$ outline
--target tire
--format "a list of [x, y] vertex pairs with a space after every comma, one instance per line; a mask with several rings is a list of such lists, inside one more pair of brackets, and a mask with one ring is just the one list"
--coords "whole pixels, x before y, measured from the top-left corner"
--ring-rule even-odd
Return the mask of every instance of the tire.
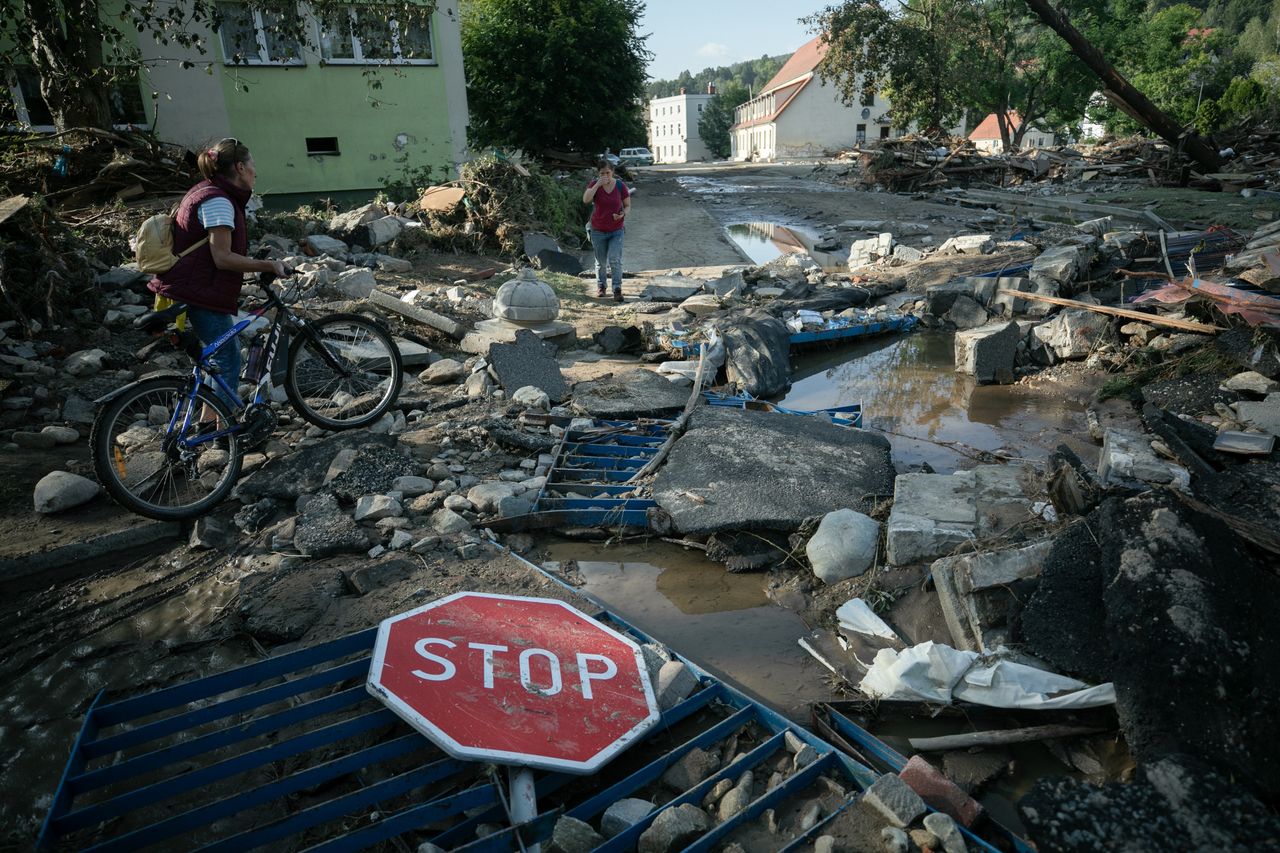
[[[184, 450], [175, 440], [186, 413], [189, 379], [177, 377], [158, 377], [138, 382], [100, 408], [93, 424], [90, 441], [97, 478], [115, 501], [136, 514], [164, 521], [177, 521], [201, 516], [221, 502], [234, 488], [242, 466], [242, 443], [235, 432]], [[196, 394], [190, 434], [198, 431], [197, 421], [205, 405], [213, 410], [222, 424], [237, 423], [228, 406], [210, 390], [202, 387]]]
[[[333, 314], [321, 318], [296, 334], [289, 351], [285, 390], [292, 405], [310, 423], [328, 430], [342, 430], [367, 426], [380, 418], [397, 400], [402, 380], [402, 359], [390, 333], [377, 321], [355, 314]], [[322, 344], [340, 365], [340, 370], [318, 349]]]

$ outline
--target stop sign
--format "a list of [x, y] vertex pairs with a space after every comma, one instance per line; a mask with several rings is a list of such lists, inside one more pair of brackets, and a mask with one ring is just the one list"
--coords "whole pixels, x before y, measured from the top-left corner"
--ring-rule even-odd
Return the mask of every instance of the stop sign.
[[639, 645], [561, 601], [461, 591], [381, 622], [366, 689], [453, 757], [579, 773], [593, 773], [656, 723], [660, 715]]

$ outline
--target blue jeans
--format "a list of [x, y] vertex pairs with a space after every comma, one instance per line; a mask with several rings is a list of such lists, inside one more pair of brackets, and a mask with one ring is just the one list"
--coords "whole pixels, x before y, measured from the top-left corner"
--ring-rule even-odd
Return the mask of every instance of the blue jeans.
[[[187, 313], [191, 328], [204, 345], [210, 345], [235, 325], [235, 315], [218, 313], [188, 306]], [[238, 340], [227, 343], [213, 357], [213, 362], [217, 366], [224, 381], [233, 389], [238, 387], [242, 360]], [[225, 398], [219, 386], [214, 383], [214, 387]], [[228, 398], [228, 403], [235, 402]]]
[[606, 263], [612, 273], [612, 287], [615, 292], [622, 292], [622, 256], [625, 228], [621, 228], [616, 231], [606, 232], [591, 229], [590, 235], [596, 262], [596, 275], [598, 286], [602, 291], [606, 285]]

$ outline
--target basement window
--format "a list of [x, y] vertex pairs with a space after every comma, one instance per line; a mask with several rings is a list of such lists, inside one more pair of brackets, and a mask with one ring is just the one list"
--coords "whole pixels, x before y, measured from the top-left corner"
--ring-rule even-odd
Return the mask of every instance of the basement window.
[[309, 137], [305, 139], [308, 156], [337, 156], [341, 154], [338, 145], [338, 141], [336, 137]]

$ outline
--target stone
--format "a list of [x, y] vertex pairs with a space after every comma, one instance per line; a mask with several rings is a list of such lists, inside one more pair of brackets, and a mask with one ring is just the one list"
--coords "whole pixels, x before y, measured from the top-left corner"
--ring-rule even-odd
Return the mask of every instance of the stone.
[[1085, 246], [1068, 243], [1048, 248], [1033, 261], [1030, 272], [1032, 279], [1038, 276], [1063, 285], [1072, 284], [1087, 271], [1093, 255], [1092, 250]]
[[482, 370], [473, 373], [468, 376], [464, 384], [465, 390], [468, 398], [473, 399], [485, 398], [493, 392], [494, 386], [487, 372]]
[[547, 393], [539, 388], [532, 386], [525, 386], [516, 390], [511, 396], [512, 402], [523, 407], [528, 410], [545, 412], [549, 412], [551, 405], [550, 399]]
[[342, 256], [348, 254], [349, 246], [341, 240], [326, 235], [314, 234], [305, 237], [300, 241], [303, 246], [309, 248], [317, 254], [327, 254], [335, 256]]
[[836, 837], [829, 835], [822, 835], [817, 838], [814, 843], [814, 853], [835, 853], [836, 847]]
[[746, 286], [742, 271], [730, 271], [719, 278], [708, 282], [706, 286], [707, 290], [718, 298], [723, 298], [735, 293], [741, 296]]
[[717, 810], [719, 818], [722, 822], [730, 819], [746, 808], [753, 798], [754, 775], [752, 771], [745, 771], [736, 784], [720, 799]]
[[470, 530], [472, 526], [468, 520], [451, 509], [441, 508], [434, 513], [431, 518], [431, 523], [434, 530], [441, 535], [447, 535], [464, 532]]
[[601, 818], [600, 829], [606, 838], [611, 838], [621, 833], [647, 817], [655, 808], [654, 804], [646, 800], [634, 798], [627, 798], [615, 802], [607, 808]]
[[340, 553], [352, 553], [364, 551], [369, 547], [368, 538], [360, 527], [340, 508], [336, 499], [331, 494], [318, 494], [309, 499], [299, 516], [294, 536], [294, 547], [302, 554], [316, 558], [329, 556]]
[[428, 385], [436, 385], [455, 384], [461, 381], [466, 374], [464, 365], [454, 359], [446, 358], [436, 362], [419, 374], [419, 379]]
[[[899, 772], [900, 778], [916, 792], [927, 805], [967, 826], [971, 826], [982, 815], [983, 807], [967, 794], [922, 756], [914, 754]], [[945, 837], [932, 827], [928, 827], [941, 838]]]
[[11, 441], [20, 447], [26, 449], [47, 450], [56, 446], [57, 442], [54, 436], [40, 432], [16, 431], [11, 435]]
[[367, 299], [376, 287], [376, 281], [372, 271], [362, 268], [348, 270], [337, 275], [330, 286], [351, 299]]
[[827, 584], [862, 575], [873, 565], [879, 544], [880, 524], [868, 516], [850, 509], [839, 509], [826, 514], [806, 546], [806, 554], [815, 575]]
[[435, 487], [434, 481], [423, 477], [412, 475], [398, 477], [392, 482], [391, 491], [400, 492], [404, 498], [413, 498], [432, 492]]
[[533, 510], [536, 496], [536, 492], [527, 492], [523, 494], [504, 497], [499, 500], [496, 507], [496, 513], [499, 518], [510, 518], [530, 514]]
[[918, 249], [902, 244], [898, 244], [893, 248], [892, 255], [895, 259], [910, 263], [921, 261], [927, 257], [927, 253]]
[[[780, 417], [771, 413], [704, 406], [693, 413], [686, 433], [676, 441], [666, 464], [658, 473], [653, 495], [679, 532], [700, 534], [743, 529], [794, 531], [808, 518], [825, 514], [834, 506], [869, 512], [876, 497], [893, 491], [893, 471], [888, 440], [879, 434], [835, 426], [818, 418]], [[704, 500], [691, 500], [690, 493]]]
[[676, 706], [695, 691], [699, 685], [698, 677], [681, 661], [673, 660], [664, 664], [659, 671], [655, 692], [661, 710], [666, 711]]
[[757, 312], [751, 312], [737, 319], [734, 324], [722, 329], [726, 358], [725, 370], [728, 381], [740, 390], [757, 397], [772, 397], [790, 388], [790, 333], [786, 325], [778, 318]]
[[410, 273], [413, 269], [413, 264], [409, 260], [384, 254], [374, 254], [375, 265], [378, 270], [386, 272], [399, 273]]
[[116, 267], [99, 274], [95, 277], [96, 282], [105, 289], [114, 289], [127, 288], [145, 283], [152, 276], [141, 272], [136, 268], [136, 264], [131, 263]]
[[74, 377], [86, 377], [95, 375], [103, 369], [103, 362], [108, 356], [104, 350], [94, 349], [79, 351], [68, 356], [63, 363], [62, 367], [65, 372]]
[[643, 346], [643, 338], [639, 329], [633, 326], [623, 327], [615, 325], [609, 325], [593, 334], [592, 338], [595, 344], [601, 347], [603, 353], [607, 355], [622, 353], [639, 353]]
[[58, 445], [71, 444], [78, 442], [81, 438], [81, 433], [76, 429], [69, 427], [54, 425], [49, 425], [41, 429], [40, 434], [52, 437], [53, 441]]
[[666, 303], [671, 302], [680, 303], [704, 291], [700, 283], [690, 281], [682, 277], [670, 276], [652, 278], [640, 293], [640, 300]]
[[1004, 291], [1023, 292], [1029, 292], [1033, 290], [1031, 279], [1024, 277], [1001, 277], [996, 280], [998, 286], [988, 305], [992, 312], [1004, 317], [1010, 317], [1025, 310], [1029, 301]]
[[376, 521], [384, 518], [397, 517], [403, 515], [403, 510], [398, 500], [386, 495], [367, 495], [361, 497], [357, 502], [354, 513], [355, 522], [370, 521]]
[[1062, 311], [1046, 322], [1032, 328], [1032, 338], [1054, 355], [1052, 361], [1084, 358], [1094, 351], [1098, 344], [1109, 332], [1111, 320], [1108, 316], [1083, 309], [1072, 309]]
[[847, 263], [849, 271], [854, 271], [891, 255], [894, 248], [894, 235], [889, 232], [882, 232], [875, 237], [851, 242]]
[[650, 370], [636, 369], [618, 373], [602, 379], [579, 382], [573, 387], [573, 400], [575, 407], [595, 417], [610, 418], [629, 418], [660, 413], [684, 407], [688, 400], [690, 392], [677, 386]]
[[1112, 230], [1113, 216], [1106, 216], [1083, 222], [1075, 226], [1078, 231], [1100, 238], [1104, 238], [1106, 234]]
[[719, 312], [722, 308], [720, 298], [713, 294], [697, 293], [679, 304], [681, 309], [697, 317]]
[[990, 235], [957, 235], [944, 242], [937, 252], [941, 254], [958, 254], [973, 255], [990, 254], [995, 249], [995, 242]]
[[444, 506], [448, 509], [461, 513], [474, 511], [475, 507], [468, 499], [458, 493], [445, 498], [444, 502]]
[[889, 773], [881, 776], [864, 792], [863, 800], [893, 826], [906, 828], [925, 812], [925, 805], [917, 793], [910, 788], [898, 775]]
[[1000, 749], [984, 749], [977, 751], [949, 751], [943, 754], [944, 774], [967, 793], [973, 794], [990, 781], [1009, 772], [1013, 757], [1008, 751]]
[[489, 347], [488, 360], [502, 387], [510, 392], [527, 386], [533, 386], [545, 392], [552, 401], [559, 403], [568, 395], [569, 390], [555, 357], [555, 348], [543, 342], [532, 332], [522, 329], [517, 332], [514, 343], [494, 343]]
[[1270, 379], [1255, 371], [1246, 371], [1237, 374], [1222, 382], [1220, 387], [1224, 390], [1262, 395], [1266, 395], [1280, 390], [1280, 382]]
[[838, 228], [856, 231], [875, 232], [882, 231], [889, 223], [885, 220], [867, 220], [851, 219], [840, 222]]
[[91, 424], [95, 421], [97, 408], [92, 401], [86, 399], [82, 396], [73, 392], [68, 395], [63, 403], [61, 411], [61, 418], [66, 421], [81, 424]]
[[920, 850], [931, 850], [940, 846], [940, 842], [934, 834], [923, 828], [909, 830], [908, 836], [913, 844]]
[[683, 756], [663, 773], [662, 778], [663, 783], [682, 793], [691, 789], [713, 774], [719, 767], [719, 761], [715, 756], [700, 748], [695, 747]]
[[369, 245], [374, 247], [383, 245], [390, 242], [400, 235], [404, 227], [398, 216], [385, 216], [365, 223], [366, 232]]
[[937, 838], [945, 853], [967, 853], [967, 845], [962, 834], [956, 824], [951, 815], [943, 813], [934, 813], [925, 816], [923, 821], [925, 828]]
[[583, 258], [575, 254], [547, 249], [543, 249], [535, 254], [531, 260], [538, 269], [546, 271], [575, 276], [582, 272], [585, 268]]
[[902, 830], [895, 827], [886, 827], [881, 830], [882, 848], [886, 853], [908, 853], [910, 846], [910, 840], [906, 833]]
[[233, 546], [238, 540], [238, 532], [222, 517], [215, 515], [204, 515], [194, 521], [187, 545], [194, 550], [223, 550]]
[[655, 818], [653, 822], [640, 836], [637, 848], [640, 853], [673, 853], [686, 847], [711, 828], [711, 821], [707, 814], [693, 804], [685, 803], [673, 808], [666, 808]]
[[98, 495], [100, 487], [97, 483], [87, 478], [65, 471], [53, 471], [41, 478], [34, 487], [33, 498], [34, 509], [37, 513], [50, 514], [61, 512], [85, 504]]
[[479, 511], [492, 514], [496, 512], [499, 503], [502, 499], [515, 496], [521, 491], [521, 487], [513, 482], [493, 481], [479, 484], [471, 488], [467, 493], [467, 498]]
[[565, 815], [558, 818], [552, 833], [552, 844], [562, 853], [587, 853], [605, 842], [605, 838], [594, 830], [589, 824], [579, 819]]
[[989, 318], [986, 309], [975, 300], [965, 295], [959, 295], [954, 301], [950, 309], [943, 315], [942, 319], [960, 330], [965, 330], [980, 327], [986, 324]]
[[937, 558], [951, 553], [961, 544], [998, 535], [1032, 516], [1023, 473], [1014, 466], [980, 466], [948, 475], [913, 473], [899, 475], [894, 482], [894, 502], [886, 527], [886, 553], [891, 565], [904, 565]]
[[1240, 401], [1235, 405], [1236, 414], [1243, 423], [1257, 430], [1273, 435], [1280, 436], [1280, 392], [1273, 392], [1268, 394], [1263, 401]]
[[934, 562], [930, 569], [946, 623], [953, 640], [952, 645], [958, 649], [994, 653], [996, 643], [990, 647], [985, 639], [988, 632], [1004, 627], [1009, 613], [1016, 611], [1031, 591], [1022, 582], [1038, 577], [1053, 546], [1053, 541], [1046, 539], [1028, 546], [998, 551], [984, 551], [943, 558]]
[[343, 573], [331, 566], [303, 563], [298, 568], [268, 573], [242, 582], [239, 597], [240, 604], [238, 613], [243, 625], [243, 630], [264, 644], [273, 645], [298, 641], [322, 618], [335, 599], [347, 592]]
[[957, 372], [975, 377], [979, 384], [987, 384], [999, 382], [1012, 382], [1017, 346], [1021, 336], [1017, 322], [996, 322], [956, 333], [954, 338], [955, 368]]
[[1105, 486], [1122, 486], [1131, 488], [1144, 489], [1151, 485], [1168, 485], [1187, 491], [1190, 487], [1190, 474], [1187, 469], [1170, 461], [1159, 458], [1151, 448], [1150, 439], [1139, 433], [1114, 428], [1106, 429], [1097, 472], [1099, 481]]

